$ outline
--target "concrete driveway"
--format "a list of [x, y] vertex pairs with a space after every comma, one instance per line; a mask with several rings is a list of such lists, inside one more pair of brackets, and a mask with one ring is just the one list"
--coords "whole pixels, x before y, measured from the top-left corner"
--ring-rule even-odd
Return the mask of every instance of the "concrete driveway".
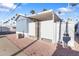
[[56, 44], [47, 42], [41, 40], [37, 40], [37, 41], [34, 39], [27, 38], [17, 39], [15, 34], [10, 35], [12, 34], [8, 35], [5, 36], [7, 37], [1, 36], [0, 37], [0, 56], [27, 56], [25, 55], [30, 56], [79, 56], [79, 44], [76, 45], [78, 45], [77, 48], [73, 48], [73, 50], [71, 47], [67, 48], [62, 48], [64, 47], [60, 45], [55, 43]]
[[[6, 37], [11, 41], [18, 47], [21, 49], [20, 51], [22, 51], [19, 53], [23, 52], [27, 54], [27, 56], [79, 56], [79, 49], [76, 50], [76, 48], [73, 48], [73, 49], [71, 47], [68, 47], [68, 48], [63, 48], [63, 46], [62, 45], [57, 44], [56, 43], [54, 44], [54, 43], [49, 43], [41, 40], [38, 40], [36, 41], [34, 39], [30, 39], [30, 38], [22, 38], [22, 39], [16, 39], [16, 35], [15, 34], [9, 35]], [[17, 54], [13, 56], [19, 55]], [[32, 43], [31, 45], [28, 44]], [[23, 47], [26, 47], [26, 48], [23, 48]], [[34, 43], [32, 43], [33, 41]], [[35, 42], [34, 42], [35, 41]]]
[[[16, 46], [15, 44], [14, 44], [9, 40], [5, 37], [1, 36], [3, 37], [0, 36], [0, 56], [9, 56], [18, 51], [19, 50], [21, 50], [17, 47]], [[23, 55], [27, 55], [25, 53], [21, 52], [22, 53], [18, 54], [18, 56], [21, 55], [19, 56]]]

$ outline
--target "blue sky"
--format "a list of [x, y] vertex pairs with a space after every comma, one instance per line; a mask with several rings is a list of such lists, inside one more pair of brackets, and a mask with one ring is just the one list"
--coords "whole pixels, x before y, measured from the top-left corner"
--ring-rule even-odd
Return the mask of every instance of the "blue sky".
[[[16, 13], [19, 13], [19, 14], [30, 14], [30, 12], [32, 9], [36, 11], [36, 13], [41, 12], [43, 9], [48, 9], [49, 11], [50, 9], [54, 10], [56, 14], [57, 14], [61, 19], [67, 20], [67, 18], [70, 18], [75, 20], [75, 19], [79, 19], [79, 11], [78, 10], [79, 10], [79, 5], [76, 6], [74, 7], [72, 7], [70, 6], [68, 7], [68, 3], [21, 3], [21, 5], [17, 7], [17, 8], [16, 7], [18, 5], [18, 3], [17, 4], [14, 4], [14, 3], [9, 3], [9, 4], [2, 3], [2, 4], [0, 3], [0, 20], [6, 21], [5, 20], [11, 19], [12, 17], [15, 16]], [[61, 14], [58, 14], [58, 11], [60, 11], [63, 12]], [[14, 10], [13, 13], [12, 10]], [[15, 8], [16, 8], [16, 9]], [[15, 10], [14, 9], [15, 9]]]

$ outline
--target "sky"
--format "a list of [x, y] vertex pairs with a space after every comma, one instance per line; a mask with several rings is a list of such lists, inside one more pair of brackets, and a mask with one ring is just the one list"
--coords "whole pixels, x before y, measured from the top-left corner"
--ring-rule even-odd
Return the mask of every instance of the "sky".
[[[40, 12], [44, 9], [45, 9], [49, 10], [52, 9], [61, 19], [66, 20], [69, 18], [72, 18], [70, 19], [74, 20], [78, 19], [79, 21], [79, 10], [78, 12], [79, 8], [79, 4], [73, 7], [69, 4], [67, 3], [0, 3], [0, 21], [3, 20], [1, 21], [5, 21], [10, 19], [18, 13], [19, 14], [26, 14], [26, 15], [30, 14], [31, 9], [32, 10], [35, 10], [37, 14], [38, 13]], [[58, 13], [60, 10], [61, 14], [58, 14]]]

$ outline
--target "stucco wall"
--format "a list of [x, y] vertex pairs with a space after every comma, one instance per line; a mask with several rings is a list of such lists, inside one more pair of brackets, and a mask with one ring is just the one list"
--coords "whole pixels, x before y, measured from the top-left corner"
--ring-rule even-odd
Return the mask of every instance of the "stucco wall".
[[[71, 39], [68, 44], [70, 46], [74, 46], [74, 26], [75, 26], [74, 22], [69, 22], [68, 25], [68, 32]], [[63, 35], [65, 31], [66, 25], [64, 21], [61, 26], [61, 39], [63, 43]]]

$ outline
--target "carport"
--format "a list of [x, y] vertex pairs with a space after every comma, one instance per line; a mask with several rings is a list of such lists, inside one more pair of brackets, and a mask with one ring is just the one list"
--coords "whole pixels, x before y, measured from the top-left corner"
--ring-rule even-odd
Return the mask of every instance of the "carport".
[[[51, 10], [47, 10], [49, 11], [45, 11], [35, 14], [29, 15], [26, 17], [30, 19], [34, 22], [36, 22], [35, 25], [35, 30], [36, 28], [35, 33], [38, 41], [39, 38], [40, 40], [40, 22], [51, 20], [53, 20], [53, 22], [57, 22], [61, 19]], [[60, 30], [58, 31], [60, 32]], [[61, 33], [59, 33], [59, 34], [60, 34]]]

